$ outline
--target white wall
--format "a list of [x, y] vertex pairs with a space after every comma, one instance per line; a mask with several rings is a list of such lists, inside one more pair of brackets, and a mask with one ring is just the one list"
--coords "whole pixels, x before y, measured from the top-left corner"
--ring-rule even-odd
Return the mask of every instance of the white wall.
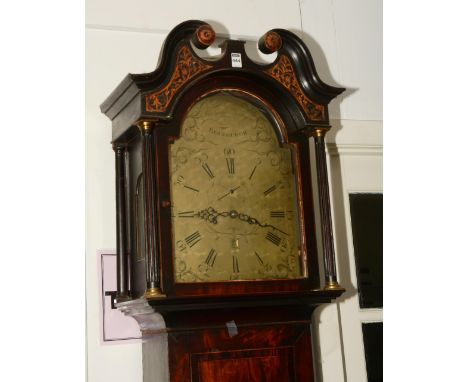
[[[88, 382], [112, 381], [117, 382], [141, 381], [141, 344], [102, 345], [100, 341], [98, 283], [96, 254], [99, 249], [115, 248], [115, 223], [114, 156], [110, 145], [111, 133], [110, 121], [99, 112], [99, 105], [123, 78], [128, 73], [142, 73], [154, 70], [162, 42], [169, 31], [180, 22], [189, 19], [200, 19], [210, 22], [219, 34], [255, 41], [271, 28], [285, 28], [301, 35], [309, 46], [320, 76], [327, 83], [345, 87], [349, 90], [330, 106], [334, 129], [328, 139], [338, 144], [341, 149], [368, 150], [382, 145], [382, 3], [377, 0], [306, 0], [294, 2], [290, 0], [240, 0], [236, 2], [223, 2], [215, 0], [192, 1], [188, 0], [168, 1], [143, 0], [138, 2], [119, 0], [89, 0], [86, 5], [86, 266]], [[322, 321], [320, 328], [320, 356], [324, 381], [342, 381], [349, 371], [344, 368], [338, 306], [333, 304], [323, 310], [316, 320]], [[331, 166], [330, 177], [340, 177], [339, 169]], [[346, 257], [346, 252], [338, 255]]]

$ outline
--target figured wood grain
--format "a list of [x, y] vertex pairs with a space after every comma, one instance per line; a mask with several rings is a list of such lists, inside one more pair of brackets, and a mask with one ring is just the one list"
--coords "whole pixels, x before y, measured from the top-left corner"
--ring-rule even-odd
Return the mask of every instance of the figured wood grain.
[[216, 353], [209, 354], [197, 357], [192, 372], [192, 380], [201, 382], [206, 381], [240, 382], [255, 382], [288, 381], [293, 380], [293, 372], [291, 362], [292, 347], [287, 349], [273, 349], [253, 351], [247, 351]]
[[309, 323], [279, 323], [268, 325], [253, 324], [246, 326], [238, 326], [235, 333], [231, 332], [226, 328], [211, 328], [170, 333], [168, 337], [171, 381], [176, 382], [194, 381], [213, 382], [227, 381], [264, 382], [283, 382], [287, 381], [308, 382], [313, 381], [313, 372]]

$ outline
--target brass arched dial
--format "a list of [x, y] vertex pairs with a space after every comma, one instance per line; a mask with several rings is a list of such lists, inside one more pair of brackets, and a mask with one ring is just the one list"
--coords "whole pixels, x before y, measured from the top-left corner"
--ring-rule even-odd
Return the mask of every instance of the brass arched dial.
[[191, 108], [182, 125], [180, 137], [170, 146], [170, 160], [175, 282], [201, 282], [235, 280], [254, 280], [303, 277], [302, 260], [304, 244], [301, 239], [300, 218], [298, 214], [296, 180], [294, 173], [294, 150], [280, 146], [271, 122], [257, 106], [239, 97], [223, 93], [219, 93], [202, 99]]

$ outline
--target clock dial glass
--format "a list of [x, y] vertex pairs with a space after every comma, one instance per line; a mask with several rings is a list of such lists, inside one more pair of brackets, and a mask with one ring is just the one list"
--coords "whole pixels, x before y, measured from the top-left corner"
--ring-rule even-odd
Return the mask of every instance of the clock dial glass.
[[281, 147], [272, 124], [262, 109], [243, 98], [225, 93], [219, 93], [205, 97], [196, 103], [189, 111], [182, 124], [180, 137], [170, 147], [170, 170], [172, 209], [172, 230], [174, 246], [174, 269], [176, 282], [205, 282], [235, 280], [294, 279], [304, 277], [302, 264], [304, 244], [297, 204], [297, 190], [294, 164], [296, 155], [292, 147]]

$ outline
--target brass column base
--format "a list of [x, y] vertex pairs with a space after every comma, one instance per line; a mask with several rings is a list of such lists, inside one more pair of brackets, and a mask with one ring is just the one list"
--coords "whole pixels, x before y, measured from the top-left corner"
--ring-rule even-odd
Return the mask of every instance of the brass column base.
[[148, 299], [151, 298], [157, 298], [166, 297], [166, 295], [162, 293], [161, 289], [158, 287], [156, 288], [148, 288], [145, 292], [144, 297]]
[[324, 290], [344, 290], [344, 288], [340, 286], [338, 282], [336, 281], [327, 281], [325, 285]]

